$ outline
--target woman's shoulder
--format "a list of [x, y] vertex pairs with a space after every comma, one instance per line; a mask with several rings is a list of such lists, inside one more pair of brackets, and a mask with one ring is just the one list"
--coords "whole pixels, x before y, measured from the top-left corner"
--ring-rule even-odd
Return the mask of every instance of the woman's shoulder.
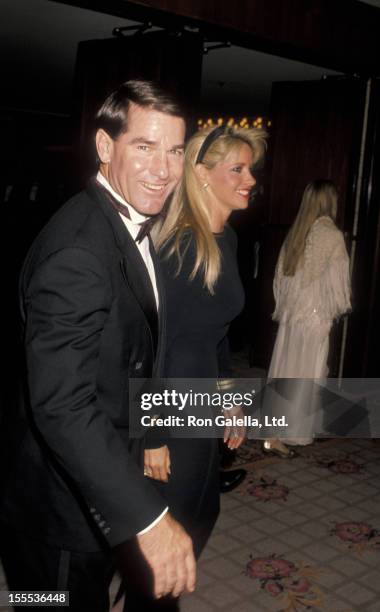
[[232, 226], [227, 223], [225, 226], [224, 230], [226, 235], [227, 240], [232, 244], [235, 245], [237, 245], [237, 236], [236, 232], [233, 228]]
[[185, 228], [180, 235], [174, 233], [162, 246], [159, 251], [161, 255], [166, 257], [177, 252], [183, 257], [187, 252], [193, 252], [195, 248], [196, 244], [194, 233], [191, 228]]
[[324, 271], [328, 269], [334, 262], [343, 258], [347, 260], [347, 254], [343, 234], [337, 227], [332, 219], [328, 217], [321, 217], [314, 223], [306, 241], [305, 254], [305, 264], [303, 270], [304, 279], [303, 283], [306, 287], [311, 281], [322, 277]]
[[341, 234], [341, 232], [331, 217], [326, 215], [327, 216], [322, 216], [316, 219], [311, 227], [310, 232], [317, 233], [322, 233], [330, 235], [336, 235]]
[[343, 235], [340, 229], [336, 226], [335, 222], [329, 216], [324, 216], [317, 219], [312, 226], [310, 230], [307, 238], [307, 242], [313, 242], [324, 243], [327, 245], [332, 245], [340, 243], [344, 240]]
[[180, 236], [176, 235], [171, 236], [167, 242], [163, 245], [159, 251], [159, 256], [162, 266], [168, 271], [169, 275], [178, 277], [178, 273], [182, 277], [187, 277], [190, 275], [196, 260], [196, 241], [192, 230], [189, 228], [184, 231]]
[[238, 241], [237, 236], [235, 230], [228, 224], [226, 224], [222, 232], [218, 234], [214, 234], [218, 245], [223, 251], [223, 244], [229, 245], [227, 246], [234, 251], [237, 251]]

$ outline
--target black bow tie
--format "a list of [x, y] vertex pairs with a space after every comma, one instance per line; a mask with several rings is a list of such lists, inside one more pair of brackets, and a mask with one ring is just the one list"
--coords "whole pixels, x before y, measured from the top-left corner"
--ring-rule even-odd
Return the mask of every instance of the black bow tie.
[[[138, 224], [140, 228], [134, 242], [140, 243], [147, 235], [149, 235], [152, 228], [157, 221], [160, 216], [159, 214], [148, 218], [144, 221]], [[130, 220], [131, 220], [130, 214], [129, 210], [127, 206], [122, 204], [97, 180], [97, 184], [102, 190], [113, 207], [122, 215]]]

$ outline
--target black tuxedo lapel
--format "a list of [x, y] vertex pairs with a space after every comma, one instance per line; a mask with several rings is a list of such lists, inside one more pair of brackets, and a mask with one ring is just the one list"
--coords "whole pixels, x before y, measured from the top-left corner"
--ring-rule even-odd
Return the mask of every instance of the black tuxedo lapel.
[[150, 327], [154, 352], [156, 354], [158, 338], [158, 320], [156, 303], [152, 285], [149, 275], [144, 262], [131, 237], [130, 238], [133, 244], [133, 248], [130, 248], [127, 255], [121, 260], [121, 268], [125, 279], [135, 296], [139, 302]]
[[162, 377], [163, 365], [164, 358], [166, 347], [166, 293], [162, 273], [161, 266], [150, 236], [149, 237], [150, 251], [155, 271], [157, 288], [159, 297], [159, 327], [158, 350], [155, 362], [154, 371], [154, 375], [158, 377]]
[[91, 199], [99, 204], [112, 227], [115, 236], [115, 240], [121, 252], [122, 257], [120, 263], [122, 274], [139, 303], [150, 328], [154, 353], [156, 354], [158, 339], [158, 319], [156, 302], [152, 285], [147, 268], [135, 242], [129, 233], [120, 217], [119, 213], [115, 210], [109, 202], [101, 189], [97, 187], [97, 183], [95, 179], [91, 179], [86, 190]]

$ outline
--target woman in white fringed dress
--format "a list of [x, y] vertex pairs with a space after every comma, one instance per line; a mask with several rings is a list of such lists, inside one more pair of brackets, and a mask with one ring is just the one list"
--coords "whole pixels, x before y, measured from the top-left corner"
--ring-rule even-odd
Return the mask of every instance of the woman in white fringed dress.
[[[298, 214], [282, 246], [277, 264], [273, 286], [276, 305], [273, 319], [279, 322], [279, 326], [267, 379], [283, 378], [322, 379], [328, 374], [327, 362], [329, 346], [329, 335], [333, 321], [351, 309], [350, 293], [349, 260], [342, 232], [335, 225], [337, 210], [337, 191], [334, 184], [327, 180], [315, 180], [306, 186]], [[264, 441], [264, 449], [277, 451], [285, 456], [291, 454], [286, 444], [307, 444], [312, 442], [312, 434], [317, 424], [306, 416], [311, 413], [308, 395], [303, 391], [308, 388], [299, 382], [289, 408], [288, 418], [291, 422], [291, 439], [275, 439]]]

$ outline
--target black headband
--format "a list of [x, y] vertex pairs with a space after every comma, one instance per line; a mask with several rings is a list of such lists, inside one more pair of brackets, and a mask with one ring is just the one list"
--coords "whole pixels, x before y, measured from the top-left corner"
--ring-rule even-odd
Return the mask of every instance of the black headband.
[[218, 126], [208, 134], [199, 150], [196, 160], [196, 164], [202, 163], [205, 155], [207, 151], [214, 141], [220, 137], [224, 133], [226, 128], [223, 126]]

